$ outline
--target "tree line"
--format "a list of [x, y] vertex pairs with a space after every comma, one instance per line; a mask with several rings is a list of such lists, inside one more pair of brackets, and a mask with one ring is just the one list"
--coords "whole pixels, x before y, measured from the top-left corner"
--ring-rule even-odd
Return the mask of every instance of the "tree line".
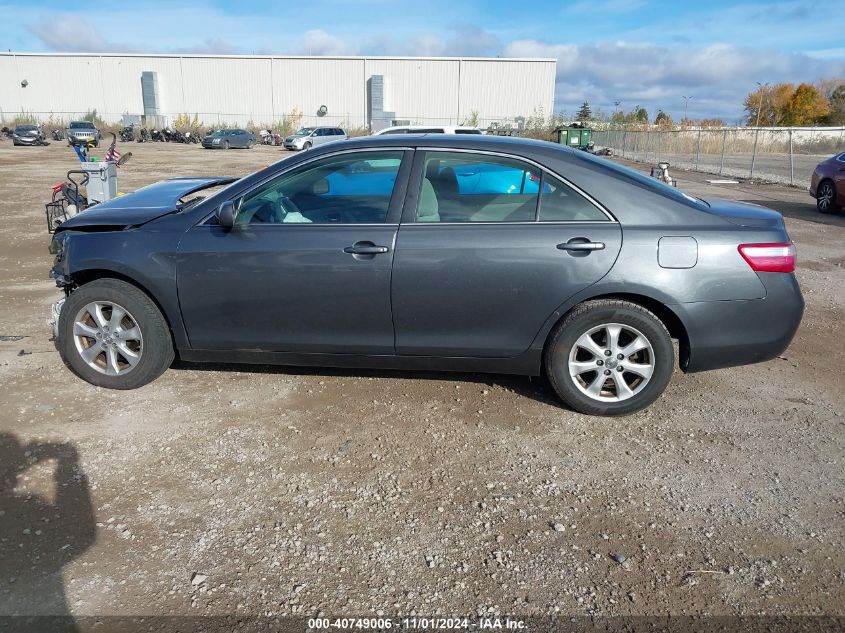
[[744, 101], [747, 124], [754, 126], [802, 126], [825, 125], [834, 126], [845, 125], [845, 78], [833, 78], [820, 81], [816, 84], [802, 83], [797, 86], [790, 83], [778, 83], [771, 86], [763, 85], [748, 93]]
[[[772, 85], [763, 85], [748, 93], [744, 100], [745, 123], [750, 126], [778, 127], [803, 126], [845, 126], [845, 77], [820, 80], [817, 84], [801, 83], [797, 86], [791, 83], [779, 83]], [[647, 109], [638, 104], [628, 111], [618, 110], [609, 115], [598, 109], [594, 110], [586, 100], [572, 117], [579, 122], [608, 122], [617, 124], [640, 125], [655, 124], [662, 127], [671, 127], [675, 124], [670, 115], [660, 109], [652, 119]], [[698, 119], [683, 118], [678, 122], [682, 126], [713, 127], [725, 127], [724, 119], [713, 117]]]

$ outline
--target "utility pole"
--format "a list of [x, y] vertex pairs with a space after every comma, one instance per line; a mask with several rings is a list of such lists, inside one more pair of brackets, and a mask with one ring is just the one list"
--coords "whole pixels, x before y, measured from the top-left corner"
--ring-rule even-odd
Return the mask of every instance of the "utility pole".
[[684, 111], [683, 124], [686, 125], [687, 117], [687, 113], [688, 101], [694, 97], [690, 96], [681, 96], [684, 100]]
[[756, 82], [756, 83], [760, 89], [760, 103], [758, 108], [758, 112], [756, 120], [756, 127], [759, 127], [760, 123], [760, 117], [763, 105], [764, 94], [766, 93], [769, 85], [769, 83], [761, 84], [760, 82]]

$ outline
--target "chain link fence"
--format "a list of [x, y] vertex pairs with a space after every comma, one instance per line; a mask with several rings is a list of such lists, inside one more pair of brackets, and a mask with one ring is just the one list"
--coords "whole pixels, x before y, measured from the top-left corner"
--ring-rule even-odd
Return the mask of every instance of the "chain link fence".
[[596, 148], [611, 148], [615, 155], [641, 162], [651, 163], [668, 162], [671, 167], [700, 171], [726, 177], [761, 180], [808, 188], [813, 170], [818, 163], [834, 154], [845, 150], [845, 127], [829, 128], [717, 128], [647, 129], [631, 127], [594, 130], [593, 138]]

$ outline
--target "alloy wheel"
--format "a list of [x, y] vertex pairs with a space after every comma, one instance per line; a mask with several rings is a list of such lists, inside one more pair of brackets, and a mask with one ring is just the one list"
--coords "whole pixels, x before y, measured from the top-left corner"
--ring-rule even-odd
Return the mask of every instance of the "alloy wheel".
[[91, 368], [101, 373], [111, 376], [123, 375], [133, 370], [140, 362], [143, 351], [143, 337], [136, 320], [126, 309], [115, 303], [107, 301], [97, 301], [86, 304], [76, 315], [73, 325], [73, 336], [76, 349], [83, 361]]
[[574, 343], [569, 353], [568, 366], [570, 376], [578, 389], [592, 399], [603, 402], [619, 402], [629, 399], [641, 392], [650, 381], [654, 370], [655, 353], [651, 342], [636, 328], [618, 323], [607, 323], [592, 328], [582, 334]]
[[826, 211], [831, 209], [834, 193], [832, 185], [825, 183], [819, 189], [817, 201], [818, 207], [821, 210]]

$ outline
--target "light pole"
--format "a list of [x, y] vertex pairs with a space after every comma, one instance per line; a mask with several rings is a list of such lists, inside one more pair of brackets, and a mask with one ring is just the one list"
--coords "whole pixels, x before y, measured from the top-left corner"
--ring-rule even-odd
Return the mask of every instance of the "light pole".
[[687, 126], [687, 113], [688, 101], [694, 97], [692, 96], [681, 96], [684, 100], [684, 110], [683, 125]]
[[756, 127], [759, 127], [760, 123], [760, 117], [763, 105], [764, 95], [768, 88], [769, 83], [762, 84], [759, 82], [755, 82], [758, 86], [760, 90], [760, 102], [757, 115], [756, 122]]

